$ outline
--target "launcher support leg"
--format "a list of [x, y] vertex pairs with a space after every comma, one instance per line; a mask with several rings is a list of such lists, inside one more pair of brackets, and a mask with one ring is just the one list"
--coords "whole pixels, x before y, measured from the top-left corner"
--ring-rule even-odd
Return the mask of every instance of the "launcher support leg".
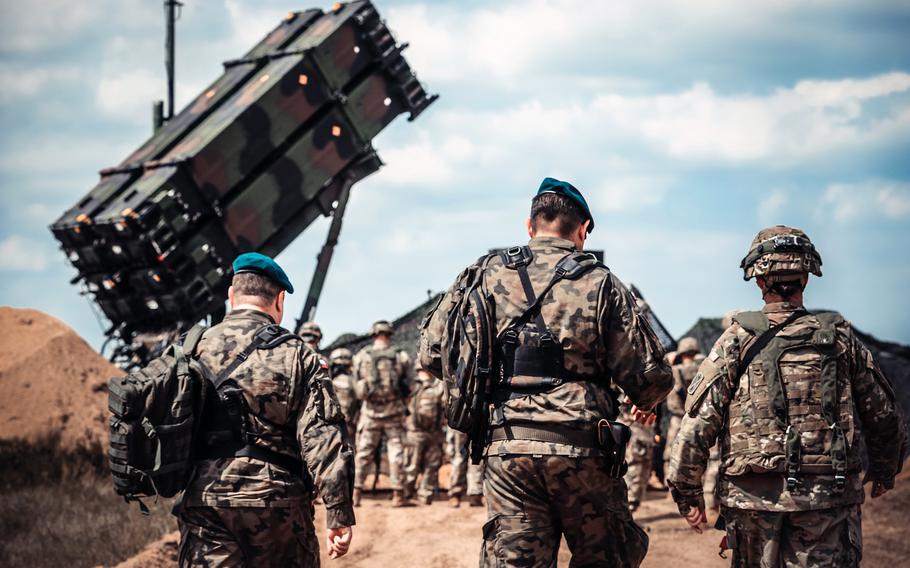
[[325, 243], [317, 257], [317, 263], [302, 313], [296, 323], [295, 330], [299, 332], [301, 325], [314, 318], [316, 309], [325, 281], [327, 273], [342, 226], [343, 217], [347, 204], [351, 189], [355, 180], [352, 176], [347, 176], [343, 182], [339, 194], [336, 205], [333, 211], [333, 216]]

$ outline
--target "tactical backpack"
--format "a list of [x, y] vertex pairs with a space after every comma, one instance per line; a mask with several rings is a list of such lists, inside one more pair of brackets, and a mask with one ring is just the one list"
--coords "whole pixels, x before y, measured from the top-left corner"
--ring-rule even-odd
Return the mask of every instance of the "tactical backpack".
[[[371, 375], [365, 386], [365, 395], [367, 400], [374, 404], [383, 404], [391, 402], [397, 399], [406, 399], [409, 393], [408, 387], [403, 378], [397, 375], [398, 353], [392, 349], [381, 349], [370, 352], [372, 370]], [[389, 383], [389, 391], [385, 391], [379, 363], [386, 360], [391, 368], [391, 375]]]
[[110, 434], [109, 462], [116, 492], [128, 501], [138, 501], [143, 513], [149, 511], [139, 498], [146, 496], [172, 497], [187, 487], [196, 460], [226, 457], [248, 457], [279, 465], [309, 482], [300, 460], [270, 450], [254, 443], [249, 434], [247, 407], [240, 388], [230, 376], [256, 349], [271, 349], [288, 340], [301, 338], [273, 323], [257, 330], [251, 343], [217, 377], [193, 355], [205, 328], [197, 325], [188, 332], [183, 343], [169, 346], [162, 355], [143, 368], [123, 377], [112, 379], [109, 386]]
[[442, 432], [442, 420], [444, 412], [442, 404], [442, 397], [439, 396], [440, 392], [433, 384], [420, 383], [413, 392], [410, 407], [410, 415], [414, 425], [421, 431], [430, 432]]
[[112, 379], [109, 384], [110, 435], [109, 460], [115, 491], [128, 501], [137, 500], [143, 512], [149, 511], [138, 498], [142, 496], [155, 496], [172, 497], [186, 486], [191, 470], [195, 435], [200, 425], [198, 418], [204, 403], [206, 368], [191, 356], [204, 330], [201, 325], [190, 329], [183, 344], [173, 344], [145, 367], [134, 371], [126, 376]]
[[[452, 292], [452, 306], [441, 339], [442, 373], [448, 388], [446, 415], [450, 427], [470, 434], [472, 461], [477, 464], [488, 441], [490, 420], [489, 407], [495, 398], [512, 391], [517, 396], [552, 390], [567, 380], [581, 380], [565, 369], [561, 345], [544, 323], [540, 308], [554, 286], [564, 279], [577, 279], [601, 264], [591, 255], [580, 252], [569, 253], [557, 263], [552, 278], [539, 294], [535, 294], [526, 268], [533, 261], [533, 252], [526, 245], [498, 253], [506, 268], [518, 271], [528, 304], [524, 312], [514, 319], [499, 334], [493, 312], [495, 306], [483, 284], [484, 276], [490, 261], [498, 255], [490, 255], [471, 267]], [[517, 374], [538, 378], [534, 385], [521, 385], [512, 380]], [[536, 325], [526, 329], [533, 318]]]

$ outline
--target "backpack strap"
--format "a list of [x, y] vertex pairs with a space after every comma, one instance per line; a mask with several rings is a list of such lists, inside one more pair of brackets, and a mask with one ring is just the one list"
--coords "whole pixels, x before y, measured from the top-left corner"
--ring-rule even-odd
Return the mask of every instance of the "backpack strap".
[[198, 323], [190, 329], [186, 334], [183, 340], [182, 344], [184, 352], [191, 357], [193, 356], [200, 340], [207, 329], [207, 327]]
[[220, 389], [222, 385], [226, 382], [237, 369], [242, 364], [247, 360], [252, 353], [259, 349], [272, 349], [289, 340], [300, 337], [282, 328], [276, 324], [267, 324], [257, 330], [251, 343], [240, 353], [236, 357], [229, 366], [222, 370], [217, 376], [211, 380], [216, 390]]
[[833, 312], [815, 314], [821, 327], [814, 333], [813, 344], [821, 355], [821, 388], [822, 412], [832, 432], [831, 455], [832, 466], [835, 474], [835, 491], [839, 493], [844, 490], [846, 483], [847, 462], [846, 458], [847, 450], [846, 437], [838, 414], [839, 396], [837, 365], [837, 332], [836, 327], [844, 322], [843, 318], [838, 314]]

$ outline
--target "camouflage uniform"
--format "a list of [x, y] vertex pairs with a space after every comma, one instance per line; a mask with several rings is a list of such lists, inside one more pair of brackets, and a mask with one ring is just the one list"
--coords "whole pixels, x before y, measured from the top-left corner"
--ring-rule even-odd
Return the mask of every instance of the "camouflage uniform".
[[[175, 508], [181, 533], [180, 565], [229, 566], [319, 566], [318, 543], [313, 524], [313, 493], [299, 473], [245, 456], [200, 460], [189, 485]], [[355, 524], [351, 498], [353, 471], [352, 453], [345, 435], [342, 416], [327, 373], [327, 365], [299, 341], [290, 340], [273, 349], [256, 351], [231, 375], [241, 389], [248, 409], [249, 427], [257, 436], [256, 444], [289, 457], [302, 458], [327, 510], [327, 527], [336, 528]], [[227, 315], [223, 322], [206, 331], [197, 349], [198, 358], [216, 374], [230, 364], [251, 341], [256, 330], [273, 322], [268, 315], [255, 310], [237, 310]]]
[[[702, 481], [711, 445], [720, 440], [720, 501], [735, 566], [858, 566], [862, 551], [859, 506], [864, 500], [859, 426], [861, 422], [868, 458], [867, 478], [890, 488], [900, 467], [906, 437], [902, 417], [890, 384], [849, 324], [834, 313], [813, 314], [790, 302], [768, 303], [760, 313], [741, 313], [717, 341], [689, 389], [686, 412], [673, 452], [668, 478], [681, 513], [702, 505]], [[761, 331], [790, 320], [744, 370], [741, 361]], [[779, 226], [759, 234], [758, 242], [781, 234], [801, 237], [779, 241], [782, 246], [808, 248], [804, 233]], [[780, 253], [786, 261], [820, 275], [820, 257], [816, 264], [794, 252]], [[766, 269], [769, 259], [760, 260]]]
[[[631, 520], [624, 481], [609, 476], [606, 461], [597, 443], [581, 445], [537, 441], [516, 435], [490, 442], [485, 452], [484, 489], [489, 518], [483, 529], [484, 541], [480, 564], [486, 566], [554, 566], [562, 534], [573, 552], [573, 565], [638, 566], [647, 551], [648, 536]], [[574, 280], [564, 280], [553, 287], [539, 312], [564, 353], [564, 368], [579, 377], [541, 393], [514, 397], [492, 405], [493, 437], [498, 429], [514, 432], [517, 425], [558, 428], [595, 438], [594, 430], [599, 419], [616, 417], [618, 409], [611, 391], [611, 378], [640, 408], [651, 409], [661, 401], [671, 386], [671, 375], [663, 360], [663, 351], [646, 321], [638, 314], [635, 301], [623, 284], [605, 267], [599, 265]], [[507, 268], [499, 255], [482, 258], [483, 286], [500, 332], [527, 309], [527, 302], [517, 271]], [[556, 237], [537, 237], [529, 242], [533, 258], [526, 268], [534, 290], [543, 290], [554, 275], [557, 262], [576, 251], [573, 242]], [[441, 334], [455, 292], [473, 268], [462, 274], [426, 322], [423, 330], [428, 337]], [[421, 361], [431, 370], [442, 370], [441, 358], [427, 348], [434, 342], [421, 340]]]
[[446, 434], [447, 438], [448, 454], [450, 456], [451, 466], [450, 482], [448, 494], [449, 498], [457, 498], [459, 503], [463, 496], [473, 497], [481, 496], [483, 492], [483, 473], [482, 464], [472, 464], [469, 455], [467, 434], [449, 427]]
[[624, 408], [619, 420], [631, 428], [631, 437], [626, 450], [626, 461], [628, 465], [628, 469], [624, 477], [629, 493], [629, 507], [634, 512], [639, 507], [644, 498], [650, 476], [655, 443], [655, 429], [653, 425], [644, 425], [637, 422], [632, 418], [627, 408]]
[[404, 457], [406, 401], [412, 380], [410, 359], [405, 352], [392, 349], [377, 349], [372, 345], [364, 348], [354, 356], [353, 369], [358, 398], [363, 402], [357, 428], [356, 470], [354, 487], [361, 490], [368, 470], [373, 462], [375, 453], [380, 446], [384, 435], [387, 443], [391, 486], [394, 491], [403, 490], [402, 470], [404, 463]]
[[430, 504], [439, 487], [439, 470], [442, 464], [443, 446], [445, 441], [444, 426], [445, 421], [443, 405], [444, 385], [427, 374], [425, 379], [419, 376], [411, 396], [409, 414], [406, 421], [407, 431], [407, 441], [405, 449], [405, 463], [407, 492], [409, 496], [414, 494], [418, 478], [421, 478], [417, 496], [422, 503]]
[[686, 337], [679, 341], [679, 348], [674, 358], [674, 364], [672, 368], [674, 380], [674, 385], [666, 401], [666, 407], [669, 417], [663, 456], [665, 472], [670, 459], [670, 452], [685, 412], [686, 391], [698, 371], [699, 364], [691, 360], [679, 361], [684, 354], [698, 354], [698, 344], [694, 338]]
[[331, 353], [330, 360], [332, 367], [332, 381], [347, 427], [349, 438], [352, 442], [356, 441], [356, 432], [361, 403], [357, 396], [354, 379], [351, 367], [351, 353], [346, 349], [336, 349]]

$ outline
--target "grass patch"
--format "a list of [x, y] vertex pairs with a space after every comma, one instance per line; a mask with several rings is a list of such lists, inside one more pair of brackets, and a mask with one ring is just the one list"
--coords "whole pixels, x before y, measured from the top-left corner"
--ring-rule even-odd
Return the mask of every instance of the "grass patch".
[[103, 456], [100, 452], [83, 455], [61, 455], [53, 442], [27, 447], [0, 444], [0, 556], [5, 567], [60, 567], [75, 568], [101, 565], [110, 566], [129, 558], [166, 533], [176, 529], [176, 521], [170, 514], [171, 500], [147, 501], [152, 514], [145, 516], [140, 514], [135, 503], [128, 505], [114, 491]]

